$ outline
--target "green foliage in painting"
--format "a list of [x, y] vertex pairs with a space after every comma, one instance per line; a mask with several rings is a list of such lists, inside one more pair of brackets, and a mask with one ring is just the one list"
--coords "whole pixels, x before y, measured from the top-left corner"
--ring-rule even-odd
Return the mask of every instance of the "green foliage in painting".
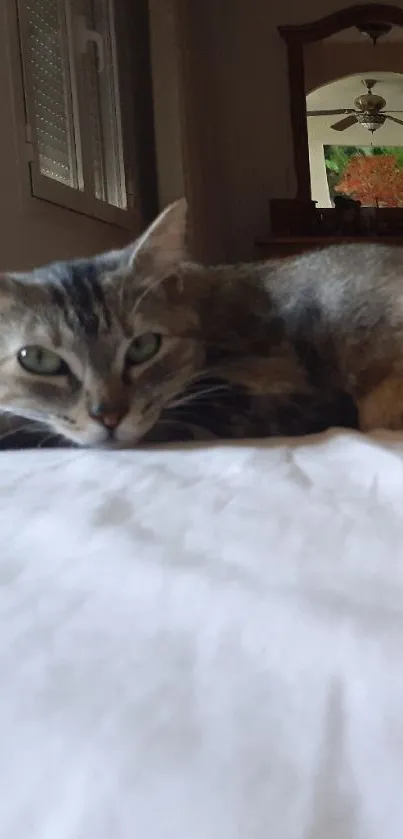
[[330, 196], [333, 201], [335, 195], [342, 194], [361, 200], [363, 206], [403, 206], [403, 147], [387, 146], [356, 146], [324, 145], [324, 157]]

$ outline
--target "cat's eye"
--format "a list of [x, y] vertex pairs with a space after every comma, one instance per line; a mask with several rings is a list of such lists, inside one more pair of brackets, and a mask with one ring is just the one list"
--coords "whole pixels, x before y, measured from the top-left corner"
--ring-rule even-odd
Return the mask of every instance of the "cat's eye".
[[67, 375], [69, 371], [68, 366], [60, 356], [54, 352], [38, 345], [30, 345], [22, 348], [18, 353], [17, 358], [20, 365], [27, 371], [36, 375], [49, 376], [56, 376]]
[[139, 365], [148, 361], [156, 355], [160, 348], [162, 340], [161, 334], [149, 332], [135, 338], [130, 345], [126, 355], [126, 361], [128, 365]]

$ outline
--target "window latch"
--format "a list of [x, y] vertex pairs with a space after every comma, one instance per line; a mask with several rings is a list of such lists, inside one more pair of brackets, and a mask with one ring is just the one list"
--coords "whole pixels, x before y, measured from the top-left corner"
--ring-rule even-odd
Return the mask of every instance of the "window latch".
[[86, 54], [88, 47], [88, 43], [94, 43], [96, 47], [98, 60], [97, 65], [99, 74], [103, 73], [105, 69], [105, 55], [103, 38], [100, 33], [95, 30], [88, 28], [86, 19], [84, 15], [79, 15], [76, 19], [76, 30], [77, 48], [80, 55]]

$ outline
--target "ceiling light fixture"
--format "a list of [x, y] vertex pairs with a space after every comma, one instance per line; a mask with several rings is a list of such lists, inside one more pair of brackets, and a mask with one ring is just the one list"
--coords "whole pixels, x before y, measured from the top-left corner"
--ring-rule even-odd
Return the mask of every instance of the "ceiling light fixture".
[[384, 123], [386, 118], [385, 114], [373, 112], [365, 112], [361, 113], [357, 112], [356, 117], [357, 122], [362, 125], [366, 128], [372, 133], [379, 129]]
[[372, 40], [374, 47], [376, 44], [378, 39], [388, 34], [392, 30], [392, 25], [387, 23], [374, 21], [369, 23], [363, 24], [356, 27], [361, 34], [368, 37]]

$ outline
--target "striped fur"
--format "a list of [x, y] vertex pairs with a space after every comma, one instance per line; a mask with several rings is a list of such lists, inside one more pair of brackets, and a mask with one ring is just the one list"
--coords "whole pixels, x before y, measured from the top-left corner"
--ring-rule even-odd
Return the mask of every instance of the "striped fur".
[[[10, 415], [19, 417], [19, 426], [44, 429], [44, 435], [82, 445], [134, 446], [140, 441], [221, 437], [232, 438], [313, 433], [334, 425], [368, 428], [380, 426], [403, 428], [402, 348], [403, 344], [403, 249], [384, 246], [340, 246], [288, 260], [244, 266], [203, 267], [185, 261], [185, 215], [182, 203], [166, 211], [133, 247], [92, 259], [55, 264], [25, 275], [6, 275], [0, 283], [0, 409], [8, 416], [4, 446], [10, 438]], [[25, 372], [16, 360], [20, 348], [34, 344], [56, 351], [69, 367], [66, 376], [44, 377]], [[162, 335], [161, 347], [156, 356], [140, 366], [127, 365], [128, 349], [133, 339], [146, 333]], [[92, 416], [92, 405], [103, 404], [122, 419], [112, 433]]]

